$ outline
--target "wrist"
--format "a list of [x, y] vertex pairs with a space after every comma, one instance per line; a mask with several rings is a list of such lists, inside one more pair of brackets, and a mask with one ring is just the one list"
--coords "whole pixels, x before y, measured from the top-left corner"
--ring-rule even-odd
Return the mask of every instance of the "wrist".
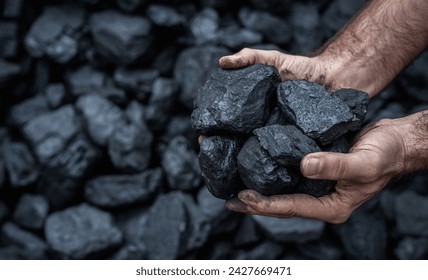
[[404, 142], [405, 140], [406, 154], [406, 172], [412, 172], [428, 168], [428, 110], [416, 113], [404, 118], [408, 122], [407, 129], [402, 131]]

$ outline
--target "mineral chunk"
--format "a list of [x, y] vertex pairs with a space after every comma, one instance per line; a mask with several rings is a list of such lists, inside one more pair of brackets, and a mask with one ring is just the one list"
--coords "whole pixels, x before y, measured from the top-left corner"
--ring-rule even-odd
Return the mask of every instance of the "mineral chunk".
[[248, 139], [237, 156], [238, 162], [238, 170], [242, 180], [247, 187], [255, 190], [265, 195], [271, 195], [289, 193], [294, 189], [293, 184], [295, 183], [286, 168], [279, 165], [260, 144], [256, 137], [254, 136]]
[[5, 58], [14, 57], [17, 53], [18, 43], [17, 38], [18, 26], [16, 23], [12, 22], [0, 21], [0, 57], [7, 57]]
[[40, 195], [36, 195], [26, 194], [21, 197], [16, 207], [13, 217], [16, 223], [23, 227], [31, 229], [38, 230], [43, 228], [44, 221], [47, 216], [49, 208], [48, 202], [44, 197]]
[[359, 121], [359, 127], [361, 126], [365, 118], [369, 101], [369, 97], [367, 93], [354, 89], [347, 88], [345, 89], [341, 89], [335, 92], [340, 99], [346, 104], [348, 105], [352, 112]]
[[66, 90], [63, 84], [59, 83], [54, 83], [56, 84], [49, 84], [46, 88], [44, 92], [44, 93], [47, 103], [51, 109], [55, 109], [59, 107], [63, 104], [64, 100], [66, 97]]
[[46, 242], [39, 237], [27, 231], [22, 229], [16, 225], [10, 222], [4, 224], [2, 228], [2, 232], [3, 238], [14, 244], [18, 245], [19, 247], [35, 251], [39, 255], [43, 254], [47, 250], [47, 246]]
[[200, 145], [199, 160], [203, 178], [207, 185], [208, 190], [216, 197], [223, 199], [229, 199], [235, 196], [243, 187], [238, 174], [237, 156], [241, 146], [241, 141], [236, 138], [229, 138], [217, 136], [212, 136], [204, 139]]
[[395, 218], [396, 222], [396, 226], [398, 234], [403, 235], [428, 236], [428, 198], [422, 196], [410, 191], [406, 191], [396, 197], [394, 207]]
[[186, 18], [171, 7], [165, 5], [153, 4], [147, 8], [147, 16], [152, 20], [155, 25], [165, 27], [176, 27], [181, 25], [185, 23], [186, 22]]
[[334, 187], [336, 183], [335, 181], [327, 180], [317, 180], [305, 178], [302, 178], [299, 182], [296, 188], [295, 192], [298, 193], [302, 193], [311, 195], [316, 197], [320, 197], [328, 194], [334, 191]]
[[274, 99], [274, 92], [280, 80], [277, 70], [272, 66], [257, 64], [246, 68], [235, 70], [226, 70], [220, 69], [211, 76], [211, 77], [200, 90], [195, 101], [195, 109], [192, 114], [192, 123], [194, 128], [199, 132], [203, 134], [225, 131], [236, 133], [248, 133], [255, 129], [264, 125], [269, 116]]
[[18, 64], [7, 62], [2, 59], [0, 59], [0, 89], [6, 85], [10, 80], [17, 76], [21, 73], [21, 68]]
[[304, 134], [319, 142], [320, 144], [325, 145], [330, 143], [340, 136], [343, 135], [349, 131], [358, 127], [359, 122], [350, 109], [338, 96], [329, 92], [323, 87], [317, 84], [302, 80], [282, 82], [278, 88], [277, 95], [279, 106], [284, 114], [288, 117], [289, 121], [294, 124], [302, 130]]
[[34, 119], [40, 115], [46, 113], [48, 110], [48, 106], [46, 98], [41, 95], [36, 95], [36, 96], [28, 99], [14, 106], [10, 109], [8, 122], [12, 125], [20, 127], [29, 121]]
[[122, 234], [117, 227], [113, 224], [113, 220], [110, 214], [83, 203], [79, 205], [51, 214], [48, 218], [45, 225], [45, 233], [47, 241], [51, 248], [60, 254], [63, 258], [82, 259], [103, 251], [114, 247], [120, 244], [122, 239]]
[[314, 140], [306, 136], [297, 128], [291, 125], [284, 126], [280, 125], [270, 125], [272, 126], [267, 126], [254, 130], [254, 133], [259, 141], [261, 146], [268, 152], [270, 156], [283, 166], [299, 166], [301, 160], [306, 154], [321, 151], [321, 150], [317, 145]]

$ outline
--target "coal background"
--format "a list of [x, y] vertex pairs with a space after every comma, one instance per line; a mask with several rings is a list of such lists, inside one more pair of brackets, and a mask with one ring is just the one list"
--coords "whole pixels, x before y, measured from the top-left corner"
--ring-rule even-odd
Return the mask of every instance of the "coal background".
[[[217, 58], [245, 47], [276, 49], [299, 54], [313, 51], [334, 34], [366, 1], [298, 1], [276, 0], [229, 1], [217, 0], [184, 1], [116, 0], [46, 1], [2, 0], [0, 7], [0, 259], [423, 259], [428, 257], [428, 179], [424, 174], [403, 177], [393, 182], [377, 197], [356, 211], [346, 224], [334, 225], [298, 218], [284, 220], [246, 216], [224, 210], [224, 202], [211, 196], [201, 179], [197, 156], [198, 151], [197, 136], [190, 128], [190, 116], [195, 92], [207, 79], [210, 71], [217, 68]], [[400, 117], [421, 110], [427, 105], [428, 56], [425, 52], [381, 94], [371, 101], [366, 123], [385, 118]]]

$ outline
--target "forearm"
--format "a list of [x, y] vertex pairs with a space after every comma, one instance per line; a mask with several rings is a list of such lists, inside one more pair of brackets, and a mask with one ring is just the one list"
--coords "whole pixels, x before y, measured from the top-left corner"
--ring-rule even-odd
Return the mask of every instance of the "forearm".
[[395, 0], [373, 0], [358, 14], [331, 40], [321, 49], [318, 57], [328, 69], [324, 72], [331, 76], [325, 78], [337, 81], [336, 88], [356, 88], [368, 92], [371, 98], [380, 92], [407, 64], [426, 48], [428, 41], [428, 26], [425, 19], [428, 14], [428, 0], [409, 0], [405, 1]]

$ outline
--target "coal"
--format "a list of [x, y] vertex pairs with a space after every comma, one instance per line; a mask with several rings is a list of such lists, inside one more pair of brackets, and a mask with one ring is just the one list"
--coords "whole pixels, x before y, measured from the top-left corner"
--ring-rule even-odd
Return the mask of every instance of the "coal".
[[181, 14], [171, 7], [166, 5], [157, 4], [153, 4], [148, 7], [146, 13], [148, 17], [155, 25], [165, 27], [177, 27], [181, 26], [186, 22], [186, 18]]
[[396, 196], [394, 207], [395, 218], [396, 224], [396, 228], [399, 235], [428, 236], [428, 221], [427, 217], [428, 213], [428, 198], [422, 196], [410, 191], [406, 191], [401, 194]]
[[253, 218], [259, 226], [268, 237], [278, 242], [290, 242], [303, 243], [320, 239], [325, 229], [325, 223], [321, 221], [304, 218], [297, 217], [293, 217], [285, 219], [263, 216], [253, 216]]
[[79, 133], [80, 129], [80, 124], [73, 106], [69, 105], [66, 105], [54, 111], [43, 114], [30, 121], [24, 126], [23, 131], [24, 136], [31, 144], [39, 161], [44, 163], [62, 151], [73, 137]]
[[151, 24], [147, 19], [143, 17], [126, 15], [113, 10], [106, 10], [91, 15], [89, 22], [90, 29], [97, 51], [110, 61], [119, 64], [130, 64], [143, 57], [147, 54], [152, 44], [153, 38], [151, 31]]
[[196, 44], [206, 43], [211, 41], [215, 41], [218, 32], [219, 24], [219, 16], [215, 9], [209, 8], [205, 8], [193, 17], [190, 23], [190, 30], [193, 35], [196, 39]]
[[81, 259], [92, 256], [97, 253], [118, 246], [122, 240], [122, 234], [113, 222], [112, 216], [108, 213], [83, 203], [79, 205], [71, 207], [65, 210], [53, 213], [47, 218], [45, 226], [45, 233], [46, 239], [50, 247], [59, 254], [63, 258]]
[[11, 142], [7, 140], [0, 144], [0, 154], [2, 155], [3, 159], [6, 169], [11, 187], [16, 188], [24, 187], [29, 185], [35, 183], [39, 177], [40, 172], [39, 170], [39, 166], [33, 156], [28, 146], [23, 143], [19, 142]]
[[40, 115], [47, 113], [49, 109], [48, 104], [46, 98], [42, 95], [38, 95], [27, 99], [22, 102], [17, 104], [10, 109], [9, 114], [8, 122], [13, 126], [21, 127], [29, 121], [34, 119]]
[[160, 74], [158, 70], [150, 68], [144, 69], [136, 69], [130, 68], [118, 67], [114, 73], [114, 80], [117, 85], [123, 88], [128, 91], [132, 92], [138, 100], [146, 102], [149, 98], [152, 92], [154, 81], [158, 78]]
[[291, 176], [287, 169], [278, 164], [260, 144], [256, 137], [254, 136], [247, 140], [239, 153], [237, 157], [238, 161], [238, 170], [241, 178], [245, 185], [249, 188], [257, 191], [264, 195], [271, 195], [289, 193], [293, 192], [295, 182]]
[[229, 199], [237, 195], [238, 192], [243, 189], [242, 181], [241, 183], [238, 172], [237, 156], [242, 145], [242, 141], [237, 138], [229, 138], [216, 136], [206, 138], [201, 142], [199, 156], [198, 156], [203, 178], [209, 191], [211, 192], [213, 196], [223, 199]]
[[19, 247], [24, 249], [33, 251], [32, 255], [33, 257], [38, 256], [37, 259], [44, 257], [45, 252], [48, 248], [46, 242], [39, 237], [32, 233], [22, 229], [16, 225], [10, 222], [4, 224], [1, 231], [3, 239], [5, 239], [11, 243]]
[[22, 227], [35, 230], [39, 230], [43, 228], [44, 222], [48, 214], [49, 208], [48, 202], [42, 195], [36, 195], [26, 194], [21, 196], [18, 202], [13, 215], [14, 221]]
[[401, 260], [425, 260], [428, 256], [428, 238], [422, 238], [406, 237], [399, 242], [395, 248], [394, 252], [396, 257]]
[[288, 125], [289, 123], [287, 119], [281, 111], [278, 106], [275, 106], [271, 111], [271, 112], [267, 121], [266, 122], [265, 126], [276, 125]]
[[121, 249], [112, 256], [111, 259], [116, 260], [138, 260], [147, 259], [147, 253], [145, 245], [140, 243], [134, 244], [130, 243], [125, 245], [121, 247]]
[[49, 108], [54, 109], [56, 109], [60, 107], [64, 102], [66, 98], [66, 91], [65, 86], [61, 83], [56, 83], [52, 84], [49, 84], [46, 88], [44, 92], [44, 95]]
[[118, 7], [127, 12], [132, 12], [144, 4], [148, 2], [147, 0], [116, 0], [116, 3]]
[[191, 190], [198, 188], [201, 182], [201, 172], [197, 155], [191, 146], [188, 140], [183, 136], [177, 136], [170, 141], [162, 157], [162, 166], [166, 172], [168, 182], [170, 189]]
[[277, 70], [272, 66], [257, 64], [252, 66], [235, 70], [226, 70], [220, 69], [214, 73], [200, 90], [195, 101], [195, 109], [192, 113], [192, 125], [198, 132], [203, 134], [219, 132], [248, 133], [255, 129], [264, 125], [268, 118], [274, 99], [274, 92], [280, 80]]
[[219, 42], [226, 47], [234, 50], [238, 50], [243, 48], [247, 46], [251, 46], [262, 43], [264, 37], [259, 33], [251, 29], [245, 28], [240, 28], [236, 26], [230, 26], [232, 27], [223, 28], [218, 31], [217, 36]]
[[320, 85], [302, 80], [297, 80], [293, 81], [282, 82], [278, 88], [277, 95], [279, 106], [286, 117], [294, 124], [302, 130], [304, 134], [324, 145], [329, 144], [339, 137], [351, 130], [358, 128], [358, 121], [347, 105], [341, 101], [341, 99], [335, 95], [328, 92], [325, 88]]
[[297, 250], [310, 259], [329, 260], [339, 260], [343, 259], [343, 253], [339, 245], [331, 240], [326, 239], [322, 241], [318, 240], [297, 245]]
[[74, 96], [80, 96], [84, 94], [90, 93], [97, 92], [104, 87], [107, 82], [107, 76], [103, 72], [99, 71], [88, 65], [86, 65], [71, 71], [69, 71], [66, 76], [66, 81], [69, 88], [71, 92]]
[[79, 32], [83, 25], [86, 17], [86, 13], [83, 7], [77, 4], [68, 3], [56, 6], [49, 6], [45, 8], [42, 14], [32, 25], [25, 38], [25, 45], [27, 50], [30, 55], [37, 58], [46, 55], [58, 63], [64, 63], [68, 62], [77, 54], [79, 46], [78, 42], [79, 36]]
[[306, 53], [312, 52], [316, 50], [322, 43], [323, 39], [323, 35], [321, 21], [319, 14], [318, 7], [314, 4], [294, 3], [291, 8], [290, 15], [290, 25], [292, 26], [293, 48], [293, 52]]
[[125, 122], [125, 116], [122, 110], [114, 104], [105, 98], [97, 94], [88, 94], [80, 97], [76, 102], [76, 107], [84, 117], [87, 131], [93, 141], [98, 144], [103, 146], [107, 144], [110, 138], [114, 133], [116, 126], [121, 125]]
[[336, 181], [328, 180], [319, 180], [309, 179], [302, 176], [302, 177], [297, 185], [295, 192], [298, 193], [302, 193], [317, 197], [319, 197], [332, 193], [335, 189]]
[[16, 77], [21, 73], [21, 66], [15, 63], [8, 62], [0, 58], [0, 89], [6, 85], [9, 81]]
[[299, 166], [302, 159], [306, 154], [322, 151], [315, 142], [315, 141], [303, 134], [297, 127], [290, 125], [286, 126], [278, 125], [270, 125], [272, 126], [267, 126], [254, 130], [254, 133], [263, 148], [268, 152], [270, 156], [283, 166]]
[[369, 102], [369, 98], [368, 94], [364, 92], [359, 90], [346, 88], [347, 89], [341, 89], [335, 92], [338, 96], [344, 103], [348, 105], [352, 112], [356, 117], [359, 121], [360, 127], [365, 120], [365, 116], [367, 112], [367, 107]]
[[283, 252], [283, 249], [281, 245], [275, 242], [268, 240], [263, 242], [262, 242], [253, 248], [247, 251], [238, 251], [236, 254], [235, 259], [242, 260], [269, 260], [278, 259]]
[[138, 203], [143, 203], [153, 199], [163, 186], [163, 177], [162, 170], [159, 168], [143, 171], [142, 173], [133, 175], [109, 175], [97, 177], [86, 182], [85, 189], [85, 197], [87, 201], [99, 207], [108, 208], [123, 206]]
[[17, 55], [18, 49], [17, 32], [18, 34], [18, 24], [14, 22], [0, 21], [0, 57], [9, 58], [15, 57]]
[[255, 244], [256, 244], [262, 240], [263, 238], [262, 234], [259, 229], [256, 222], [254, 220], [251, 216], [245, 216], [240, 223], [234, 240], [234, 243], [239, 246], [249, 246]]
[[8, 18], [15, 18], [20, 17], [23, 6], [23, 0], [4, 0], [3, 3], [3, 17]]
[[174, 69], [174, 77], [181, 87], [181, 93], [179, 97], [180, 102], [189, 109], [193, 109], [193, 101], [199, 88], [203, 85], [210, 76], [218, 67], [218, 62], [219, 58], [230, 53], [226, 49], [212, 46], [207, 46], [205, 47], [195, 47], [186, 49], [181, 52], [177, 59]]

